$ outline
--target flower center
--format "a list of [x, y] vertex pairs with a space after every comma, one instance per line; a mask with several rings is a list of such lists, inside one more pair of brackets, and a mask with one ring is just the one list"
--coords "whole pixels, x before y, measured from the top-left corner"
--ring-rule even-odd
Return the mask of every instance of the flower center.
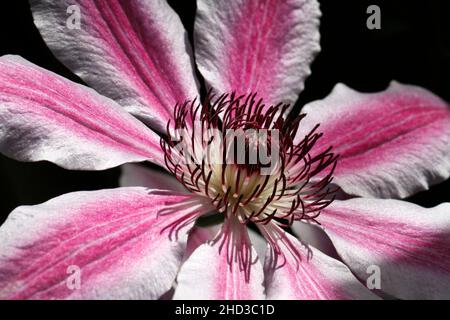
[[283, 115], [289, 106], [280, 104], [274, 106], [266, 107], [261, 99], [257, 100], [256, 94], [237, 96], [233, 94], [224, 94], [216, 98], [210, 94], [203, 103], [189, 102], [175, 106], [175, 124], [167, 126], [167, 138], [160, 141], [165, 154], [166, 166], [187, 189], [195, 193], [208, 197], [219, 212], [237, 217], [241, 223], [266, 223], [272, 220], [281, 225], [288, 226], [296, 220], [315, 220], [321, 210], [333, 201], [333, 191], [329, 186], [336, 164], [337, 156], [332, 153], [330, 148], [322, 150], [312, 150], [314, 146], [322, 134], [316, 132], [318, 125], [305, 136], [301, 141], [293, 142], [301, 120], [305, 115], [287, 120]]

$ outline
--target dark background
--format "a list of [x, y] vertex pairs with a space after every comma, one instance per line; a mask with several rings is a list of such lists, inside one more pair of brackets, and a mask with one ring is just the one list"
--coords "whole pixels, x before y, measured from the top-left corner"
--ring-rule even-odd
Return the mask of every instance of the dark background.
[[[320, 0], [322, 13], [321, 26], [321, 42], [322, 50], [312, 66], [312, 74], [309, 78], [297, 104], [297, 110], [306, 102], [325, 97], [337, 82], [342, 82], [357, 90], [364, 91], [377, 91], [384, 90], [392, 79], [425, 87], [450, 102], [450, 25], [449, 12], [444, 6], [445, 0], [401, 1], [403, 0], [369, 1], [360, 0], [350, 1]], [[64, 193], [81, 190], [92, 190], [117, 186], [120, 168], [97, 172], [67, 171], [47, 162], [31, 163], [22, 163], [0, 156], [0, 223], [4, 220], [10, 211], [17, 206], [27, 204], [37, 204]], [[32, 22], [32, 17], [26, 0], [1, 1], [0, 8], [0, 55], [9, 54], [17, 54], [36, 64], [75, 81], [82, 82], [52, 56]], [[413, 202], [428, 207], [450, 200], [450, 180], [446, 181], [408, 199]], [[195, 1], [181, 0], [168, 1], [180, 15], [187, 30], [191, 35], [195, 13]], [[366, 26], [367, 7], [373, 3], [381, 7], [381, 30], [368, 30]]]

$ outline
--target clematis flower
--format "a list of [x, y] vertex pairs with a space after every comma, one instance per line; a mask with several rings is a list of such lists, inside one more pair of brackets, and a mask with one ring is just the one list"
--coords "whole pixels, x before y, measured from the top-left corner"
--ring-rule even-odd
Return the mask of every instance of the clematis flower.
[[[310, 71], [309, 65], [319, 50], [319, 5], [314, 0], [259, 1], [198, 1], [194, 33], [195, 59], [180, 19], [165, 1], [78, 0], [81, 16], [80, 30], [67, 28], [67, 10], [72, 1], [31, 0], [35, 23], [53, 53], [92, 88], [66, 80], [17, 56], [0, 56], [0, 146], [2, 153], [22, 161], [47, 160], [69, 170], [100, 170], [123, 165], [122, 188], [66, 194], [39, 205], [16, 208], [0, 228], [0, 297], [11, 299], [158, 299], [174, 287], [174, 298], [235, 299], [370, 299], [379, 297], [365, 286], [370, 266], [379, 266], [381, 291], [396, 298], [449, 298], [450, 286], [450, 203], [427, 209], [399, 200], [450, 177], [450, 111], [447, 103], [423, 88], [393, 82], [385, 92], [364, 94], [338, 84], [326, 99], [310, 103], [303, 108], [306, 116], [289, 113]], [[279, 140], [243, 135], [242, 145], [247, 154], [256, 146], [275, 147], [278, 155], [269, 174], [263, 174], [264, 163], [204, 161], [206, 156], [222, 160], [229, 155], [227, 129], [278, 132]], [[323, 235], [323, 230], [331, 240], [337, 253], [328, 255], [326, 248], [307, 241], [307, 233]], [[200, 98], [196, 66], [211, 92], [207, 97]], [[166, 169], [166, 173], [131, 163], [148, 161]], [[67, 285], [72, 270], [78, 270], [79, 287]], [[333, 201], [336, 187], [346, 196]], [[214, 129], [222, 139], [213, 139], [209, 129]], [[203, 226], [211, 218], [216, 226]], [[268, 249], [261, 254], [261, 244]]]

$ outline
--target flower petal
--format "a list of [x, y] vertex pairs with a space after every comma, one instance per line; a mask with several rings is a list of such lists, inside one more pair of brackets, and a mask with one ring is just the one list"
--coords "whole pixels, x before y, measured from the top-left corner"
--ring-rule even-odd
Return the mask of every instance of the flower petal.
[[263, 236], [255, 231], [249, 228], [247, 229], [252, 244], [255, 249], [262, 264], [264, 264], [266, 250], [267, 246], [267, 242]]
[[356, 198], [343, 201], [336, 201], [324, 210], [318, 219], [325, 229], [343, 260], [361, 280], [366, 281], [373, 272], [371, 265], [379, 267], [381, 278], [381, 290], [395, 297], [409, 299], [438, 298], [449, 298], [450, 290], [450, 204], [446, 203], [434, 208], [428, 209], [409, 203], [397, 200], [388, 200]]
[[[49, 0], [31, 0], [31, 6], [35, 23], [47, 44], [55, 55], [69, 68], [100, 93], [115, 100], [133, 114], [147, 121], [156, 129], [162, 130], [166, 127], [168, 120], [172, 118], [174, 105], [196, 97], [198, 93], [194, 72], [191, 50], [184, 28], [179, 18], [166, 1], [126, 0], [80, 0], [75, 2], [68, 0], [53, 1]], [[76, 29], [76, 20], [78, 12], [80, 17], [79, 29]]]
[[126, 162], [149, 160], [164, 165], [163, 153], [160, 147], [160, 138], [113, 101], [100, 95], [93, 90], [65, 79], [33, 64], [17, 56], [2, 56], [0, 60], [0, 151], [19, 160], [26, 161], [48, 160], [68, 169], [100, 170], [116, 166]]
[[121, 166], [122, 171], [119, 182], [120, 186], [124, 187], [137, 186], [141, 186], [153, 189], [171, 190], [179, 192], [187, 192], [183, 185], [173, 176], [167, 173], [152, 168], [141, 166], [143, 165], [129, 163]]
[[175, 292], [174, 299], [187, 299], [244, 300], [260, 299], [264, 299], [263, 276], [263, 271], [256, 252], [252, 246], [247, 233], [246, 227], [234, 219], [227, 219], [220, 234], [212, 243], [204, 244], [197, 248], [183, 265], [177, 278], [178, 284]]
[[[213, 240], [220, 230], [220, 225], [213, 225], [205, 227], [194, 227], [189, 234], [186, 252], [186, 259], [201, 245], [211, 240]], [[265, 258], [265, 254], [267, 243], [263, 237], [258, 233], [251, 229], [247, 229], [250, 241], [255, 249], [261, 262], [263, 263]]]
[[194, 251], [200, 246], [204, 244], [213, 239], [218, 233], [220, 229], [220, 225], [211, 225], [213, 226], [202, 227], [196, 226], [189, 232], [187, 246], [185, 253], [185, 260], [189, 258]]
[[314, 248], [318, 249], [327, 255], [334, 258], [338, 258], [338, 255], [331, 241], [327, 235], [322, 228], [315, 223], [311, 222], [310, 224], [309, 222], [295, 221], [291, 227], [293, 232], [299, 239], [302, 243], [313, 246]]
[[443, 181], [450, 176], [450, 109], [447, 103], [423, 88], [393, 83], [385, 92], [364, 94], [352, 90], [339, 83], [326, 99], [308, 104], [303, 110], [307, 115], [301, 124], [297, 139], [301, 139], [305, 133], [318, 123], [324, 135], [315, 149], [319, 152], [331, 145], [335, 147], [333, 151], [341, 155], [334, 175], [336, 183], [348, 193], [368, 197], [379, 197], [383, 198], [404, 197], [428, 188], [432, 184]]
[[320, 49], [319, 42], [320, 35], [318, 30], [320, 13], [318, 2], [314, 0], [289, 0], [285, 1], [271, 0], [250, 0], [217, 1], [197, 0], [198, 5], [194, 31], [196, 61], [200, 71], [210, 86], [218, 93], [237, 91], [238, 95], [257, 91], [267, 104], [294, 103], [299, 93], [303, 88], [303, 82], [310, 73], [310, 65]]
[[268, 299], [324, 300], [363, 299], [378, 299], [378, 297], [372, 293], [357, 280], [343, 263], [324, 254], [318, 250], [310, 246], [306, 247], [299, 242], [295, 237], [285, 232], [278, 227], [272, 224], [267, 226], [266, 230], [272, 234], [272, 244], [268, 246], [264, 271], [265, 273], [266, 294]]
[[[14, 299], [156, 299], [170, 289], [182, 260], [186, 244], [186, 234], [193, 223], [195, 217], [203, 213], [201, 204], [193, 205], [190, 195], [168, 195], [143, 188], [119, 188], [108, 190], [69, 193], [36, 206], [25, 206], [15, 209], [0, 229], [0, 298]], [[181, 223], [179, 230], [174, 230], [173, 225], [177, 220]], [[79, 279], [78, 286], [75, 277]]]

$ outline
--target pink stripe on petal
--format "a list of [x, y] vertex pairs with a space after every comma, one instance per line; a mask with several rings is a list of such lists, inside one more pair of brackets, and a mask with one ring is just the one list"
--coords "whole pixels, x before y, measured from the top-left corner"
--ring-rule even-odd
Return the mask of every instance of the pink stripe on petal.
[[314, 0], [289, 0], [285, 1], [271, 0], [249, 0], [215, 1], [199, 0], [195, 26], [195, 37], [196, 61], [200, 71], [210, 86], [218, 93], [236, 91], [239, 95], [257, 91], [267, 104], [294, 103], [299, 93], [303, 88], [303, 82], [310, 73], [310, 65], [320, 49], [319, 42], [319, 20], [320, 12], [318, 3]]
[[371, 275], [368, 268], [372, 265], [379, 266], [381, 277], [381, 290], [399, 298], [411, 299], [450, 298], [450, 204], [446, 203], [434, 208], [428, 209], [409, 203], [397, 200], [363, 199], [356, 198], [343, 201], [336, 201], [322, 212], [318, 219], [325, 229], [343, 260], [359, 278], [365, 281]]
[[263, 277], [263, 271], [256, 252], [250, 242], [247, 232], [246, 227], [233, 218], [226, 221], [219, 236], [210, 243], [204, 244], [197, 248], [183, 265], [177, 279], [178, 284], [175, 292], [174, 299], [203, 299], [226, 300], [251, 300], [264, 298]]
[[[155, 129], [164, 130], [168, 121], [172, 116], [175, 103], [195, 98], [198, 94], [190, 47], [185, 30], [179, 18], [165, 1], [128, 0], [83, 0], [74, 2], [69, 0], [54, 1], [48, 0], [32, 0], [31, 5], [35, 23], [48, 46], [59, 59], [97, 91], [117, 101], [133, 114], [149, 122]], [[68, 8], [75, 4], [79, 8], [81, 20], [80, 29], [69, 29], [73, 14], [68, 13]]]
[[[0, 229], [0, 298], [12, 299], [156, 299], [170, 289], [182, 260], [186, 244], [186, 236], [196, 217], [204, 213], [203, 206], [190, 195], [168, 195], [160, 191], [154, 191], [143, 188], [120, 188], [116, 189], [88, 192], [79, 192], [63, 195], [40, 205], [20, 207], [14, 210]], [[74, 285], [74, 278], [79, 274], [79, 286]]]
[[127, 113], [115, 102], [98, 94], [94, 90], [72, 82], [37, 66], [17, 56], [2, 56], [0, 60], [0, 150], [7, 155], [23, 161], [31, 161], [48, 160], [68, 169], [98, 170], [113, 167], [126, 162], [151, 160], [159, 164], [164, 163], [159, 137], [140, 122]]
[[298, 140], [315, 125], [320, 123], [319, 131], [323, 132], [324, 136], [315, 147], [317, 152], [332, 145], [334, 152], [341, 154], [334, 175], [336, 183], [348, 193], [361, 196], [386, 198], [393, 197], [405, 197], [427, 188], [433, 184], [447, 179], [450, 175], [450, 109], [448, 104], [423, 88], [400, 84], [393, 82], [386, 91], [378, 93], [358, 93], [341, 84], [337, 85], [329, 96], [323, 100], [310, 103], [303, 110], [307, 115], [300, 125], [300, 129], [297, 135]]

